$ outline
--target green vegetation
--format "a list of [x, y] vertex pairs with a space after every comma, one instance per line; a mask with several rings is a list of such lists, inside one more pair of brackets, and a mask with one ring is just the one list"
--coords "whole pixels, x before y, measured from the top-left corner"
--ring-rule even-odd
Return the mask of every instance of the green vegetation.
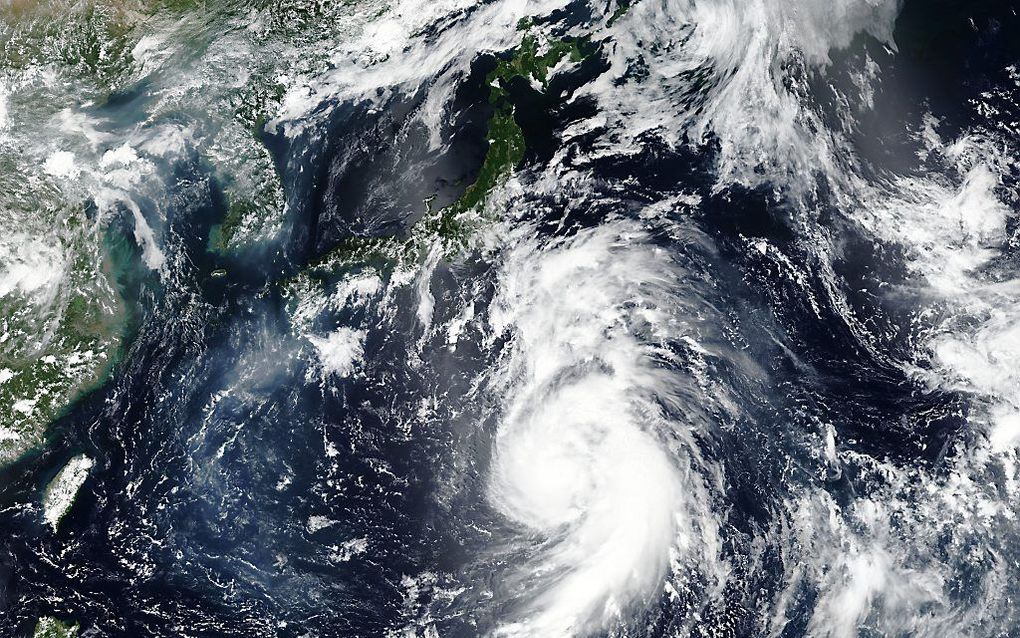
[[113, 92], [125, 86], [134, 71], [133, 48], [137, 41], [134, 29], [141, 16], [125, 4], [112, 2], [61, 2], [43, 3], [26, 1], [0, 4], [0, 69], [20, 70], [54, 63], [67, 82], [76, 86], [83, 100], [103, 101]]
[[210, 249], [221, 252], [226, 250], [242, 221], [246, 211], [250, 208], [249, 204], [243, 201], [234, 200], [229, 203], [227, 211], [220, 223], [213, 226], [210, 233], [209, 242]]
[[[265, 126], [271, 115], [281, 105], [285, 92], [285, 85], [275, 79], [279, 70], [271, 63], [255, 68], [245, 85], [229, 92], [222, 99], [233, 116], [217, 134], [207, 153], [206, 158], [215, 171], [228, 203], [223, 219], [212, 230], [209, 240], [209, 250], [225, 253], [272, 235], [282, 221], [284, 198], [283, 186], [272, 157], [261, 138]], [[296, 4], [275, 6], [274, 11], [296, 10]]]
[[113, 88], [129, 74], [134, 61], [131, 51], [135, 42], [131, 34], [132, 26], [127, 19], [108, 6], [85, 4], [80, 16], [65, 25], [55, 41], [58, 59], [64, 67], [93, 78], [102, 86]]
[[500, 60], [496, 68], [487, 75], [486, 82], [490, 87], [489, 102], [496, 108], [488, 123], [489, 148], [477, 178], [443, 216], [437, 230], [442, 236], [455, 232], [455, 216], [482, 204], [490, 191], [522, 161], [526, 144], [522, 133], [514, 118], [514, 109], [508, 98], [507, 87], [514, 78], [534, 78], [546, 87], [549, 70], [565, 56], [575, 63], [583, 58], [580, 41], [572, 39], [553, 42], [544, 53], [539, 53], [537, 40], [531, 36], [525, 36], [520, 45], [509, 60]]
[[[4, 115], [0, 124], [7, 142], [0, 151], [0, 252], [0, 408], [0, 466], [42, 443], [46, 426], [106, 378], [121, 346], [128, 316], [113, 279], [114, 259], [108, 251], [101, 226], [87, 213], [87, 198], [73, 188], [74, 179], [93, 155], [103, 135], [77, 107], [82, 104], [99, 105], [135, 81], [138, 70], [133, 55], [144, 15], [136, 10], [141, 4], [94, 0], [38, 2], [24, 0], [0, 5], [0, 94]], [[68, 173], [58, 176], [45, 170], [46, 159], [59, 149], [67, 157]], [[53, 80], [39, 81], [40, 71], [53, 75]]]
[[[220, 179], [228, 205], [222, 221], [212, 228], [209, 240], [209, 249], [222, 253], [272, 234], [275, 225], [281, 223], [284, 204], [284, 195], [282, 182], [268, 149], [253, 135], [244, 140], [240, 134], [243, 129], [234, 122], [219, 134], [224, 143], [210, 154], [210, 159]], [[221, 151], [228, 149], [234, 152], [230, 154]]]
[[[159, 197], [161, 174], [134, 183], [131, 173], [162, 153], [170, 161], [180, 145], [202, 152], [230, 206], [212, 241], [216, 250], [229, 250], [272, 236], [283, 224], [283, 189], [270, 154], [257, 137], [267, 118], [277, 111], [287, 87], [297, 78], [320, 74], [340, 33], [351, 34], [350, 3], [288, 0], [247, 5], [217, 0], [12, 0], [0, 3], [0, 137], [0, 272], [0, 466], [43, 443], [46, 426], [106, 378], [133, 329], [138, 257], [131, 235], [111, 235], [85, 209], [110, 203], [106, 187]], [[123, 167], [102, 165], [103, 153], [126, 143], [139, 155], [139, 163], [108, 179]], [[123, 108], [103, 109], [118, 94], [132, 101]], [[125, 126], [120, 117], [139, 117], [139, 126]]]
[[629, 11], [637, 0], [618, 0], [617, 7], [606, 23], [606, 27], [612, 27], [614, 23]]
[[500, 85], [490, 92], [490, 102], [495, 104], [500, 100], [505, 98], [505, 84], [516, 77], [526, 78], [534, 78], [546, 86], [549, 72], [565, 55], [573, 62], [579, 62], [584, 58], [588, 40], [569, 38], [551, 42], [544, 52], [540, 53], [538, 41], [534, 36], [526, 35], [509, 60], [501, 60], [497, 66], [487, 77], [487, 81], [491, 84], [493, 80], [498, 80]]
[[[0, 412], [0, 463], [14, 459], [41, 442], [45, 425], [66, 411], [75, 400], [101, 383], [116, 360], [130, 316], [115, 286], [116, 256], [105, 249], [103, 240], [95, 236], [96, 228], [84, 223], [84, 210], [58, 210], [45, 212], [64, 217], [67, 230], [61, 235], [51, 235], [40, 230], [35, 240], [15, 236], [12, 246], [0, 244], [0, 259], [6, 269], [32, 268], [46, 283], [33, 290], [13, 289], [0, 296], [0, 404], [6, 408]], [[18, 248], [29, 251], [33, 258], [22, 263]]]
[[[384, 273], [400, 265], [424, 260], [435, 239], [439, 238], [448, 250], [457, 250], [469, 238], [472, 220], [476, 220], [489, 195], [523, 160], [525, 149], [525, 136], [514, 118], [514, 107], [509, 98], [508, 87], [515, 78], [534, 79], [546, 88], [550, 70], [565, 57], [575, 63], [591, 53], [587, 39], [566, 38], [550, 42], [544, 48], [533, 35], [524, 35], [520, 45], [510, 52], [509, 57], [499, 60], [495, 68], [485, 78], [489, 91], [488, 100], [494, 110], [487, 127], [488, 149], [476, 178], [450, 206], [436, 211], [431, 209], [412, 227], [406, 236], [372, 237], [351, 237], [342, 242], [309, 268], [308, 272], [335, 272], [339, 269], [367, 266]], [[530, 28], [531, 22], [527, 18], [518, 25], [522, 29]]]
[[79, 631], [79, 625], [76, 623], [64, 622], [52, 617], [40, 617], [34, 629], [33, 638], [77, 638]]
[[450, 235], [455, 229], [452, 221], [455, 215], [480, 205], [499, 181], [521, 162], [524, 156], [525, 144], [523, 134], [513, 117], [512, 107], [505, 106], [495, 113], [489, 121], [488, 131], [489, 137], [489, 147], [477, 178], [464, 192], [460, 198], [452, 205], [448, 214], [443, 216], [438, 229], [439, 234]]
[[434, 230], [442, 237], [452, 237], [461, 234], [458, 221], [459, 216], [482, 205], [490, 192], [522, 161], [525, 149], [523, 133], [514, 118], [514, 108], [508, 97], [508, 84], [516, 78], [535, 79], [546, 88], [549, 71], [565, 56], [573, 62], [582, 61], [587, 41], [570, 38], [551, 42], [542, 53], [536, 38], [527, 34], [509, 59], [499, 61], [495, 69], [486, 76], [486, 84], [490, 87], [488, 100], [495, 110], [488, 123], [489, 148], [476, 180], [466, 188], [461, 197], [442, 213]]

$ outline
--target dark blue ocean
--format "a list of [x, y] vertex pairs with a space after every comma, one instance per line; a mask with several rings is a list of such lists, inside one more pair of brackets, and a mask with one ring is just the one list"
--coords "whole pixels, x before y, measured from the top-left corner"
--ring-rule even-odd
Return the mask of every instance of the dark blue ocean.
[[[485, 77], [499, 57], [485, 52], [456, 86], [439, 150], [414, 120], [427, 95], [394, 90], [381, 110], [359, 101], [333, 101], [301, 135], [260, 131], [281, 177], [288, 207], [283, 232], [273, 241], [226, 253], [210, 250], [210, 234], [226, 213], [226, 198], [206, 160], [195, 154], [159, 166], [173, 184], [170, 214], [158, 231], [173, 274], [161, 279], [145, 268], [132, 241], [129, 211], [111, 222], [106, 234], [121, 251], [116, 283], [133, 319], [119, 359], [108, 378], [50, 426], [45, 446], [0, 471], [0, 636], [30, 636], [40, 615], [81, 623], [81, 636], [331, 637], [491, 635], [521, 613], [521, 601], [547, 581], [511, 576], [554, 541], [523, 531], [493, 501], [489, 479], [505, 406], [480, 382], [505, 363], [514, 337], [465, 328], [453, 348], [446, 331], [422, 326], [422, 286], [432, 296], [431, 326], [452, 325], [470, 300], [478, 318], [501, 296], [501, 246], [441, 255], [409, 285], [396, 285], [402, 271], [382, 258], [352, 259], [330, 270], [316, 266], [358, 237], [408, 237], [427, 197], [436, 210], [455, 201], [478, 175], [488, 146], [486, 124], [492, 114]], [[804, 540], [786, 545], [784, 504], [815, 491], [841, 512], [858, 508], [881, 472], [820, 454], [828, 427], [845, 458], [874, 460], [918, 482], [938, 483], [957, 473], [958, 456], [985, 435], [973, 423], [974, 393], [924, 384], [897, 362], [910, 359], [931, 316], [918, 314], [926, 295], [913, 287], [904, 247], [864, 232], [821, 175], [800, 175], [816, 185], [806, 200], [777, 182], [719, 184], [725, 141], [714, 135], [677, 146], [643, 132], [627, 153], [588, 153], [601, 134], [561, 136], [600, 108], [582, 88], [607, 79], [615, 44], [605, 39], [584, 62], [554, 76], [546, 88], [521, 80], [508, 91], [526, 146], [513, 203], [515, 224], [534, 228], [532, 241], [555, 246], [617, 222], [642, 224], [646, 244], [681, 266], [685, 289], [697, 290], [732, 358], [709, 359], [689, 393], [706, 392], [720, 402], [692, 399], [693, 408], [655, 399], [666, 419], [701, 419], [718, 427], [691, 430], [690, 472], [705, 474], [704, 502], [717, 519], [714, 555], [728, 574], [722, 582], [692, 566], [672, 593], [660, 585], [611, 623], [578, 636], [817, 636], [831, 581], [807, 568], [792, 585], [791, 547], [814, 553]], [[1000, 138], [1016, 149], [1020, 90], [1007, 69], [1020, 64], [1020, 19], [1013, 1], [905, 1], [894, 24], [894, 47], [860, 33], [821, 71], [804, 68], [796, 73], [821, 122], [840, 128], [838, 109], [865, 57], [879, 69], [871, 107], [844, 132], [860, 180], [878, 184], [927, 171], [916, 131], [927, 113], [945, 140], [997, 122]], [[1017, 636], [1020, 620], [1010, 604], [984, 606], [987, 597], [1020, 596], [1016, 577], [1020, 533], [1005, 523], [960, 540], [940, 524], [917, 554], [896, 555], [919, 525], [890, 517], [886, 558], [907, 571], [937, 560], [942, 594], [912, 608], [918, 615], [965, 615], [971, 636]], [[293, 327], [301, 277], [330, 292], [368, 272], [386, 289], [357, 304], [329, 304], [309, 319], [308, 329], [325, 334], [340, 325], [364, 333], [358, 374], [320, 376], [308, 361], [308, 343]], [[70, 458], [83, 453], [96, 462], [57, 534], [38, 517], [39, 494]], [[1009, 212], [1006, 236], [990, 268], [1002, 282], [1016, 277], [1017, 165], [1000, 172], [995, 191]], [[92, 108], [97, 116], [127, 123], [149, 98], [143, 85]], [[939, 635], [920, 620], [891, 631], [873, 616], [838, 636]], [[655, 374], [688, 375], [694, 348], [669, 337]], [[591, 23], [603, 8], [579, 2], [543, 23], [553, 31]], [[805, 234], [804, 216], [839, 242], [839, 252], [824, 269]], [[1004, 481], [1008, 471], [991, 469], [973, 481]], [[560, 182], [532, 188], [556, 164]], [[785, 255], [789, 270], [771, 258], [760, 242]], [[769, 625], [782, 594], [783, 625]], [[644, 211], [665, 201], [662, 215], [650, 221]], [[567, 282], [558, 292], [565, 298], [582, 293]], [[974, 102], [995, 103], [996, 114], [974, 108]], [[668, 204], [695, 197], [697, 207]], [[877, 294], [886, 285], [903, 294]]]

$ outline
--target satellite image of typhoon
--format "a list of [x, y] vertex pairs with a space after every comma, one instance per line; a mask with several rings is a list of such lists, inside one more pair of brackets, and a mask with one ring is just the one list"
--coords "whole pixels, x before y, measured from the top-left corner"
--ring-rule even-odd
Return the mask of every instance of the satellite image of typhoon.
[[0, 0], [0, 638], [1020, 638], [1020, 0]]

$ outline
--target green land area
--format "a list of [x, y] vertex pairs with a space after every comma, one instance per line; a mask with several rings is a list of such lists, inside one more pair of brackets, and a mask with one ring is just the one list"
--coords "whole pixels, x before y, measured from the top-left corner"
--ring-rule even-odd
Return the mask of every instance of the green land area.
[[[537, 37], [526, 33], [518, 46], [497, 61], [496, 67], [484, 78], [489, 89], [488, 102], [494, 110], [487, 123], [488, 148], [476, 178], [451, 205], [439, 210], [429, 210], [410, 230], [407, 236], [353, 237], [346, 239], [314, 264], [309, 270], [327, 272], [352, 265], [365, 265], [380, 269], [423, 260], [437, 238], [448, 251], [455, 252], [463, 248], [476, 225], [485, 222], [484, 204], [492, 191], [504, 181], [523, 160], [526, 148], [524, 135], [515, 118], [514, 107], [509, 98], [509, 84], [516, 79], [533, 80], [546, 88], [550, 71], [563, 59], [579, 63], [590, 53], [587, 39], [567, 38], [541, 43]], [[522, 21], [520, 27], [524, 32], [531, 28], [529, 21]]]
[[[292, 0], [253, 3], [256, 13], [240, 12], [232, 2], [179, 0], [54, 1], [45, 3], [16, 1], [0, 5], [0, 206], [0, 312], [0, 444], [0, 466], [41, 445], [46, 427], [78, 398], [103, 382], [122, 350], [133, 319], [122, 289], [126, 271], [138, 264], [127, 237], [111, 235], [106, 221], [89, 210], [94, 189], [104, 186], [103, 152], [124, 143], [115, 129], [100, 130], [104, 120], [89, 113], [143, 83], [155, 98], [141, 103], [147, 127], [166, 121], [195, 121], [190, 141], [223, 190], [227, 212], [210, 236], [210, 250], [226, 253], [273, 237], [284, 221], [283, 188], [269, 152], [258, 136], [268, 117], [279, 110], [289, 78], [314, 73], [328, 61], [329, 44], [348, 33], [350, 7]], [[546, 88], [551, 70], [562, 62], [580, 62], [592, 48], [584, 38], [546, 38], [526, 19], [518, 46], [499, 56], [485, 80], [491, 112], [486, 131], [487, 150], [474, 180], [450, 206], [428, 211], [409, 231], [398, 236], [347, 239], [309, 270], [364, 264], [386, 267], [422, 261], [438, 238], [447, 253], [460, 251], [491, 215], [485, 208], [491, 195], [523, 161], [527, 146], [510, 97], [510, 83], [521, 80]]]
[[33, 638], [76, 638], [79, 633], [79, 624], [65, 623], [53, 617], [43, 617], [38, 620], [34, 630]]

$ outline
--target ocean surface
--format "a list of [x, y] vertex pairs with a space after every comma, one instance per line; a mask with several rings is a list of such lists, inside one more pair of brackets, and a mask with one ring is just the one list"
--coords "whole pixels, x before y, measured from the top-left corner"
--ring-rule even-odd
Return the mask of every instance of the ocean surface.
[[[68, 27], [49, 38], [79, 52], [32, 62], [9, 54], [0, 70], [0, 171], [17, 170], [16, 188], [45, 189], [53, 230], [77, 207], [87, 245], [120, 334], [109, 369], [55, 412], [43, 438], [0, 469], [0, 636], [30, 636], [42, 616], [79, 624], [79, 636], [156, 637], [871, 637], [1020, 636], [1020, 252], [1020, 7], [1009, 1], [902, 0], [548, 0], [208, 3], [11, 5], [0, 30], [9, 51], [57, 13]], [[0, 302], [36, 295], [37, 249], [2, 244]], [[45, 496], [61, 469], [80, 457], [92, 461], [65, 514], [46, 518]], [[32, 206], [3, 199], [5, 233], [28, 227]], [[63, 256], [78, 250], [65, 234], [29, 231]], [[78, 270], [53, 266], [52, 290], [74, 289]]]

